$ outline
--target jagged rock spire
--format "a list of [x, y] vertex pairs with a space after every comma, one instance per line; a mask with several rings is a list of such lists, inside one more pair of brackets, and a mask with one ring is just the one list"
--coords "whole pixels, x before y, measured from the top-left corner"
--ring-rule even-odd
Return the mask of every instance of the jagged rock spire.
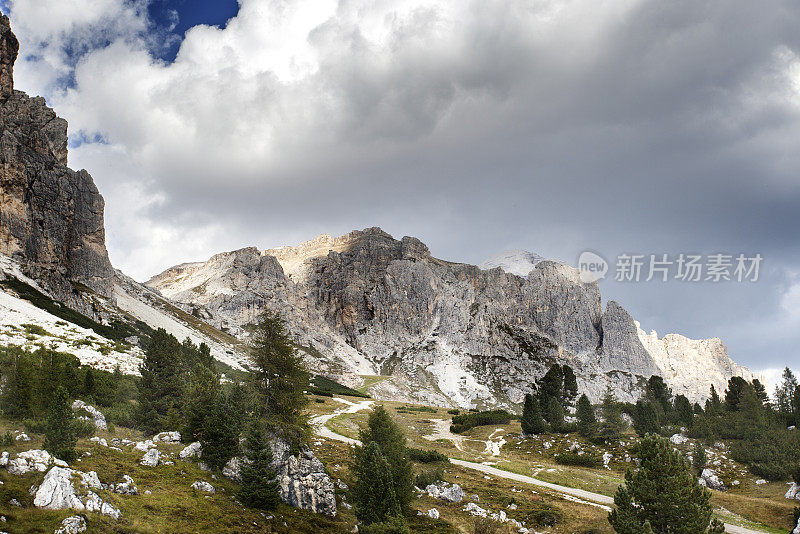
[[0, 14], [0, 99], [4, 100], [13, 94], [13, 67], [17, 57], [19, 49], [19, 43], [10, 26], [10, 21], [7, 16]]

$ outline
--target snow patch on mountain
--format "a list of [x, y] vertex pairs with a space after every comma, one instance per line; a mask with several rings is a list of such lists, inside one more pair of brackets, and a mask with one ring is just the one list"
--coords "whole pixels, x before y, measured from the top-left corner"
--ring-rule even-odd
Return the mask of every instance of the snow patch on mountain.
[[522, 277], [527, 277], [537, 264], [546, 259], [534, 253], [522, 250], [509, 250], [500, 253], [486, 260], [477, 266], [483, 270], [489, 270], [499, 267], [507, 273], [516, 275]]

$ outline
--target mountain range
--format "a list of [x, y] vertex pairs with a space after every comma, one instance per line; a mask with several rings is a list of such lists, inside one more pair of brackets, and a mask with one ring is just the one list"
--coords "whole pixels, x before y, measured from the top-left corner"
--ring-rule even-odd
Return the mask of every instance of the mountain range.
[[410, 236], [398, 240], [376, 227], [336, 237], [323, 235], [299, 245], [263, 250], [252, 247], [214, 255], [208, 261], [176, 265], [141, 285], [113, 268], [105, 246], [104, 201], [88, 172], [68, 169], [67, 125], [43, 100], [13, 89], [13, 67], [19, 47], [5, 16], [0, 23], [0, 269], [0, 339], [14, 343], [24, 321], [45, 321], [50, 335], [36, 341], [59, 342], [70, 330], [59, 323], [91, 328], [110, 349], [95, 348], [79, 357], [96, 365], [113, 366], [115, 361], [134, 374], [148, 331], [162, 326], [179, 337], [209, 344], [216, 359], [235, 369], [246, 365], [246, 340], [263, 310], [279, 311], [311, 370], [350, 386], [365, 386], [376, 398], [465, 407], [517, 406], [552, 364], [568, 364], [574, 369], [581, 389], [597, 402], [609, 386], [622, 401], [636, 400], [649, 376], [662, 375], [673, 391], [697, 402], [706, 399], [710, 383], [722, 391], [731, 375], [753, 378], [750, 371], [732, 362], [721, 339], [691, 340], [673, 333], [662, 338], [644, 331], [620, 304], [611, 300], [603, 306], [598, 284], [582, 282], [576, 268], [523, 251], [507, 252], [476, 266], [435, 258], [424, 243]]

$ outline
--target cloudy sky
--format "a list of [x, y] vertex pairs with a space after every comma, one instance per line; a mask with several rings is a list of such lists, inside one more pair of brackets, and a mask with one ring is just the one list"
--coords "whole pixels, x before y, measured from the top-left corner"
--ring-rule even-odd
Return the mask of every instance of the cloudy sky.
[[113, 264], [141, 281], [173, 264], [248, 245], [266, 248], [371, 226], [422, 239], [439, 258], [476, 263], [505, 249], [524, 249], [574, 264], [582, 250], [596, 250], [613, 264], [620, 253], [763, 255], [758, 282], [600, 281], [605, 298], [619, 300], [649, 330], [725, 339], [733, 358], [758, 370], [800, 365], [800, 37], [800, 3], [780, 0], [765, 4], [743, 0], [463, 0], [225, 0], [0, 0], [23, 46], [16, 70], [17, 88], [44, 96], [70, 124], [70, 166], [89, 169], [105, 197], [108, 246]]

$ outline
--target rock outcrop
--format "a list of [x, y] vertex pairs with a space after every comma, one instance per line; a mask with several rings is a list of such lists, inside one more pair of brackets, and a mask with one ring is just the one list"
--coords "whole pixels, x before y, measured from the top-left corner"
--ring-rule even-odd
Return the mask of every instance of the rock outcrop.
[[[559, 262], [538, 259], [525, 278], [495, 268], [486, 270], [474, 266], [443, 261], [432, 256], [425, 245], [413, 237], [397, 240], [376, 227], [338, 237], [322, 236], [299, 246], [260, 251], [253, 247], [215, 255], [209, 261], [179, 265], [151, 279], [147, 284], [180, 304], [187, 311], [235, 335], [246, 338], [249, 327], [265, 308], [280, 312], [313, 370], [349, 384], [359, 382], [358, 375], [379, 374], [390, 378], [372, 387], [371, 393], [380, 398], [466, 407], [476, 407], [519, 404], [552, 363], [566, 363], [574, 368], [581, 389], [597, 402], [610, 384], [620, 400], [636, 401], [647, 378], [654, 374], [663, 375], [670, 386], [697, 402], [706, 399], [709, 384], [687, 379], [677, 371], [682, 355], [674, 353], [675, 365], [668, 366], [669, 358], [653, 355], [632, 317], [617, 302], [609, 302], [604, 311], [597, 283], [582, 282], [578, 270]], [[733, 374], [747, 374], [725, 355], [702, 363], [703, 372], [716, 386], [723, 386]], [[698, 365], [695, 356], [685, 354], [684, 365]]]
[[322, 463], [308, 447], [303, 446], [298, 455], [291, 455], [289, 444], [281, 440], [271, 442], [273, 457], [273, 465], [276, 471], [278, 483], [282, 500], [289, 505], [334, 517], [337, 513], [334, 484], [326, 472]]
[[0, 176], [0, 253], [19, 261], [27, 275], [34, 279], [55, 298], [91, 316], [96, 314], [80, 295], [87, 288], [106, 297], [110, 295], [114, 273], [105, 246], [104, 201], [88, 172], [71, 170], [67, 166], [67, 121], [56, 116], [41, 97], [31, 97], [13, 87], [13, 69], [19, 46], [6, 16], [0, 17]]

